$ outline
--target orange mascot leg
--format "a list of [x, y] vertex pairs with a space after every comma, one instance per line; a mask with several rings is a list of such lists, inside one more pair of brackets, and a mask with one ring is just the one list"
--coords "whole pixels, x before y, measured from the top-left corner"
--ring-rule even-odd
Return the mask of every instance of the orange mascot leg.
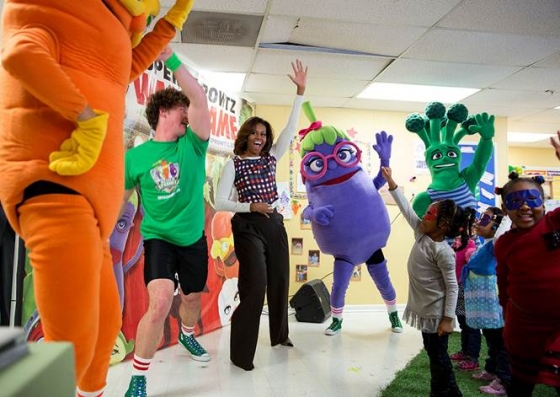
[[69, 341], [74, 344], [78, 387], [82, 390], [102, 390], [106, 384], [107, 366], [121, 323], [121, 315], [118, 303], [118, 292], [113, 273], [108, 244], [108, 237], [101, 234], [95, 214], [85, 197], [78, 195], [46, 194], [29, 199], [19, 208], [22, 236], [31, 252], [30, 257], [34, 272], [34, 287], [37, 304], [47, 341]]

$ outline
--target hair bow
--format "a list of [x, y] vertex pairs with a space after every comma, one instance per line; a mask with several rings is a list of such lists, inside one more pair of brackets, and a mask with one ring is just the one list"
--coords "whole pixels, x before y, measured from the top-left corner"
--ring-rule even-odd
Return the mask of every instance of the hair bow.
[[298, 133], [300, 139], [303, 139], [309, 132], [320, 129], [322, 126], [322, 122], [320, 121], [313, 121], [308, 128], [300, 130]]

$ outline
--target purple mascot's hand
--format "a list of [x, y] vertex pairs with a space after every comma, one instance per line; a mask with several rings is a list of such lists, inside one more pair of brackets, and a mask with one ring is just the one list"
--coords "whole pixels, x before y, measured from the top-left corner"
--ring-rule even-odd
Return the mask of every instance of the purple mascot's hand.
[[382, 132], [376, 134], [376, 144], [372, 145], [372, 148], [377, 152], [380, 159], [388, 164], [391, 157], [391, 151], [393, 139], [393, 135], [389, 135], [384, 131], [380, 131]]
[[313, 221], [322, 226], [326, 226], [330, 224], [330, 220], [334, 215], [334, 209], [333, 205], [326, 205], [321, 207], [317, 208], [313, 211]]

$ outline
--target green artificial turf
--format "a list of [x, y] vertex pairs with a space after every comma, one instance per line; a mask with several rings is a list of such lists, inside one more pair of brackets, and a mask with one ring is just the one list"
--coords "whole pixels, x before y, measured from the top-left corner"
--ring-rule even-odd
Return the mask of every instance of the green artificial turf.
[[[405, 368], [397, 373], [394, 380], [384, 389], [379, 393], [379, 397], [425, 397], [429, 396], [430, 390], [430, 382], [429, 361], [424, 349], [419, 354], [410, 361]], [[472, 379], [473, 372], [463, 372], [455, 370], [456, 379], [464, 397], [480, 397], [489, 395], [480, 392], [478, 387], [488, 384], [488, 382]], [[538, 385], [533, 392], [533, 397], [557, 397], [558, 395], [554, 389], [550, 387], [542, 385]], [[456, 332], [450, 335], [448, 352], [451, 354], [460, 350], [460, 334]], [[485, 341], [483, 337], [480, 358], [481, 369], [483, 369], [487, 352]]]

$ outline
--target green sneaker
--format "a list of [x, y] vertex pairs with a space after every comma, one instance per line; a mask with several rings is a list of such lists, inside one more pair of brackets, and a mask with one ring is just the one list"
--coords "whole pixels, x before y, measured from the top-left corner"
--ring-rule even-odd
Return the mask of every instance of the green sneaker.
[[125, 394], [125, 397], [147, 397], [146, 386], [146, 377], [142, 375], [133, 375], [130, 381], [129, 387]]
[[401, 333], [403, 332], [403, 328], [397, 311], [396, 311], [389, 313], [389, 319], [391, 324], [391, 328], [392, 332], [397, 333]]
[[211, 357], [206, 351], [198, 342], [195, 338], [194, 335], [188, 336], [181, 332], [180, 331], [178, 340], [180, 344], [184, 346], [191, 355], [194, 360], [203, 362], [207, 362], [211, 360]]
[[340, 319], [333, 317], [331, 325], [325, 330], [325, 334], [329, 336], [332, 336], [337, 334], [341, 331], [342, 319]]

